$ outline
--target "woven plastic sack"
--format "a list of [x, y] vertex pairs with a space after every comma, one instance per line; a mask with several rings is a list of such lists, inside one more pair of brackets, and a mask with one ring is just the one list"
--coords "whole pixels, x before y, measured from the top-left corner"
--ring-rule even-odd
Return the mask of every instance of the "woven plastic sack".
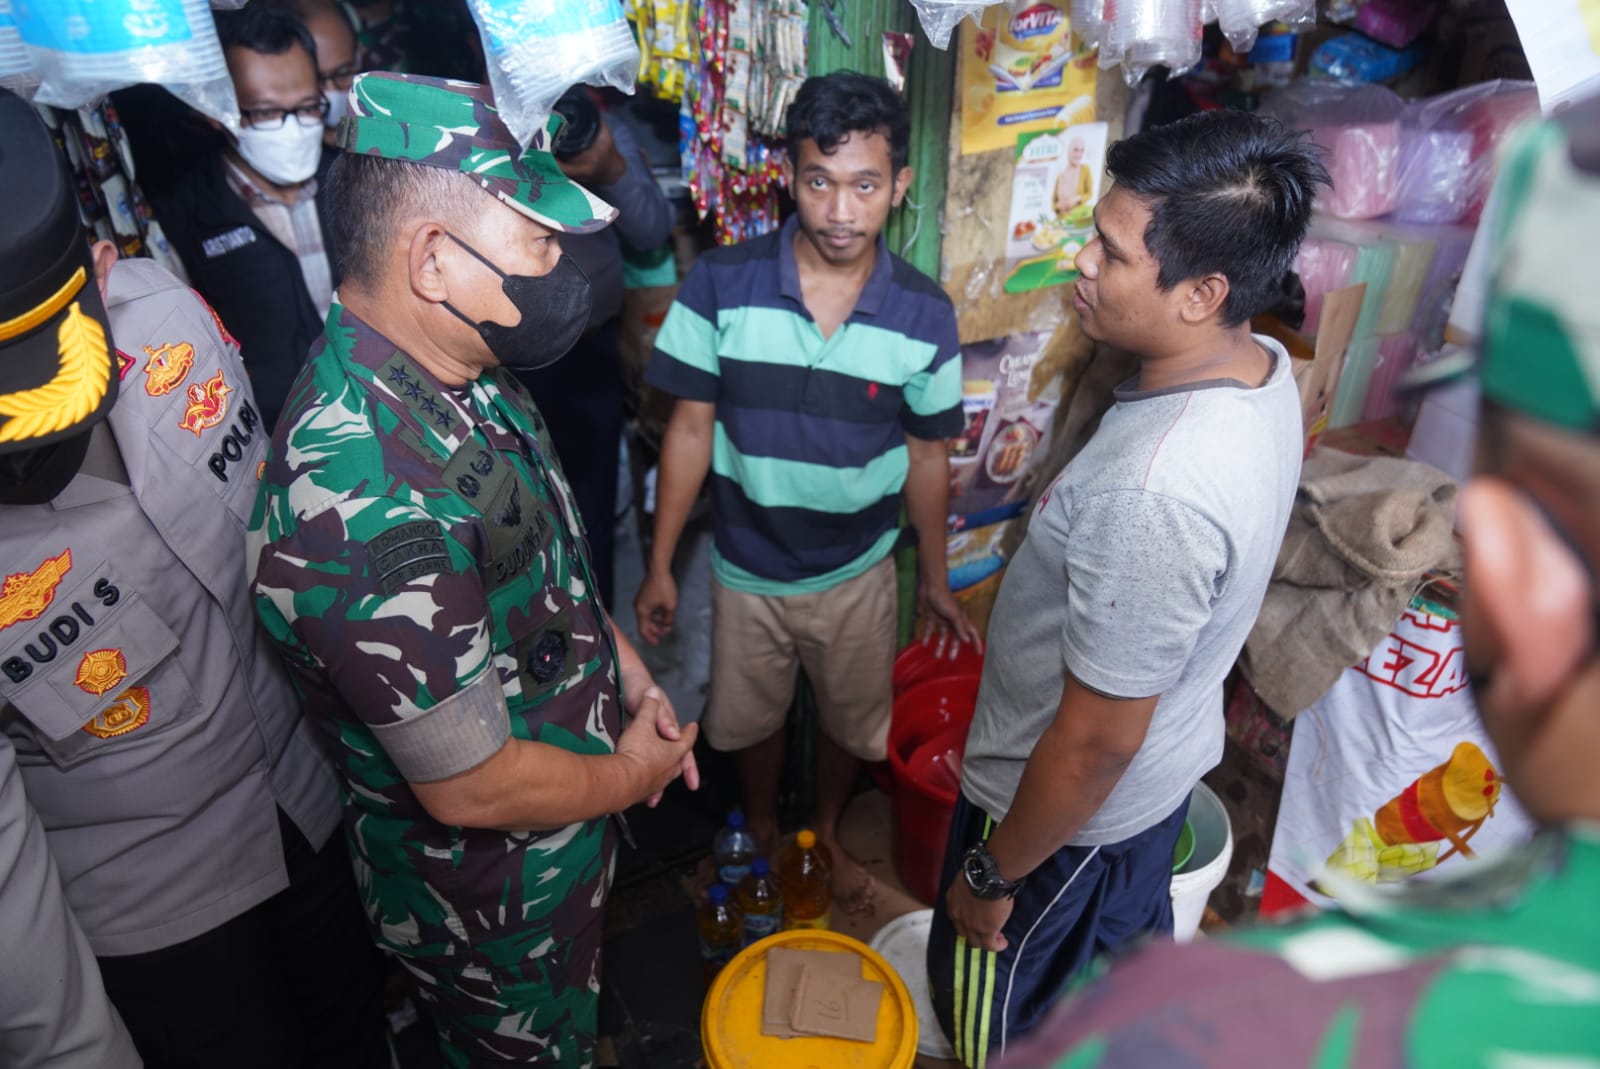
[[238, 122], [237, 105], [210, 8], [204, 0], [11, 0], [12, 15], [40, 83], [33, 99], [38, 103], [73, 109], [89, 105], [110, 91], [143, 82], [161, 84], [194, 108], [236, 130]]
[[618, 0], [467, 0], [481, 33], [490, 82], [501, 118], [517, 141], [527, 148], [536, 132], [543, 130], [556, 100], [572, 85], [580, 83], [609, 86], [632, 94], [640, 62], [639, 47]]

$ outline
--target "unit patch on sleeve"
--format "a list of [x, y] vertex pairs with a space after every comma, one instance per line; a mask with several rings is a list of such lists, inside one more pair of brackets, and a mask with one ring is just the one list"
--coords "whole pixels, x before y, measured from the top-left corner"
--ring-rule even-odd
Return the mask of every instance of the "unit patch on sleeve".
[[124, 680], [127, 675], [127, 663], [122, 651], [115, 648], [102, 648], [85, 653], [78, 666], [74, 680], [75, 685], [86, 692], [98, 696], [105, 694]]
[[119, 349], [116, 350], [117, 364], [117, 369], [119, 382], [125, 380], [130, 370], [134, 367], [137, 362], [130, 356]]
[[190, 385], [187, 392], [188, 402], [179, 424], [180, 428], [189, 431], [198, 437], [202, 432], [215, 426], [225, 417], [229, 403], [227, 399], [234, 389], [225, 382], [223, 371], [219, 371], [203, 384], [195, 383]]
[[31, 572], [14, 573], [6, 577], [0, 587], [0, 630], [16, 623], [36, 619], [51, 605], [57, 588], [72, 565], [71, 552], [68, 548], [55, 557], [47, 559]]
[[135, 686], [125, 691], [107, 708], [83, 726], [82, 731], [102, 739], [109, 739], [130, 733], [148, 722], [150, 710], [150, 696], [147, 688]]
[[449, 572], [452, 566], [444, 541], [442, 524], [434, 520], [419, 520], [402, 524], [378, 535], [364, 544], [371, 573], [377, 578], [385, 593], [392, 596], [413, 579], [428, 575]]
[[193, 365], [195, 356], [193, 346], [186, 341], [157, 347], [147, 346], [142, 347], [149, 358], [143, 368], [146, 377], [145, 390], [149, 396], [160, 397], [170, 393], [184, 381]]

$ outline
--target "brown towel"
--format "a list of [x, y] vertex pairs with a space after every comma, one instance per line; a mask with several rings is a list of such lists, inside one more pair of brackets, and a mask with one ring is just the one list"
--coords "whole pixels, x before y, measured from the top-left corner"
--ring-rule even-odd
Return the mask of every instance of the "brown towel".
[[1360, 663], [1398, 620], [1428, 571], [1454, 568], [1459, 554], [1453, 535], [1455, 486], [1448, 476], [1424, 464], [1395, 458], [1360, 456], [1319, 448], [1305, 463], [1295, 507], [1260, 614], [1240, 658], [1241, 669], [1264, 702], [1277, 714], [1290, 718], [1316, 701], [1348, 666]]

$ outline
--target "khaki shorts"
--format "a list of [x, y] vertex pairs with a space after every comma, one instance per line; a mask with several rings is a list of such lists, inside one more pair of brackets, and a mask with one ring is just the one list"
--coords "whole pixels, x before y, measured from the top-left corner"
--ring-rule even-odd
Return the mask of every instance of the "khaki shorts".
[[868, 762], [884, 759], [891, 706], [891, 684], [896, 628], [896, 574], [892, 558], [887, 558], [861, 575], [818, 593], [766, 596], [733, 591], [713, 579], [712, 668], [709, 702], [700, 727], [712, 748], [726, 751], [748, 748], [781, 729], [793, 700], [797, 669], [803, 666], [816, 694], [822, 730], [845, 750]]

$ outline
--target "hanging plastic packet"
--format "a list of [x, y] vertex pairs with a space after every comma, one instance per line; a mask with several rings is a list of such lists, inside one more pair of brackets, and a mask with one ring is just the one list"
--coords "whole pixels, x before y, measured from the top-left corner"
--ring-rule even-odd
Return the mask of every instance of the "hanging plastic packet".
[[1108, 27], [1105, 15], [1106, 0], [1071, 0], [1069, 21], [1072, 31], [1076, 33], [1089, 50], [1100, 48], [1104, 42]]
[[961, 20], [970, 16], [975, 21], [984, 8], [991, 6], [1000, 0], [911, 0], [923, 29], [934, 47], [944, 51], [948, 46], [951, 35]]
[[30, 99], [38, 85], [38, 76], [33, 68], [33, 62], [27, 51], [10, 10], [9, 0], [0, 0], [0, 88], [8, 89]]
[[1176, 77], [1196, 65], [1201, 57], [1202, 22], [1201, 0], [1106, 0], [1106, 16], [1110, 24], [1098, 63], [1103, 70], [1121, 64], [1127, 85], [1135, 87], [1149, 69], [1159, 65], [1167, 68], [1169, 77]]
[[1241, 55], [1247, 54], [1254, 46], [1260, 27], [1270, 22], [1281, 21], [1297, 28], [1315, 25], [1315, 0], [1215, 0], [1218, 26], [1235, 52]]
[[[182, 100], [233, 130], [238, 128], [238, 110], [232, 85], [207, 0], [10, 0], [11, 15], [39, 83], [34, 96], [35, 102], [73, 110], [88, 105], [112, 90], [143, 82], [158, 83]], [[0, 35], [0, 63], [5, 62], [6, 38]]]
[[467, 0], [482, 36], [490, 81], [500, 115], [517, 141], [526, 147], [543, 128], [555, 102], [567, 88], [578, 83], [610, 86], [631, 94], [640, 63], [640, 50], [622, 12], [620, 0]]

